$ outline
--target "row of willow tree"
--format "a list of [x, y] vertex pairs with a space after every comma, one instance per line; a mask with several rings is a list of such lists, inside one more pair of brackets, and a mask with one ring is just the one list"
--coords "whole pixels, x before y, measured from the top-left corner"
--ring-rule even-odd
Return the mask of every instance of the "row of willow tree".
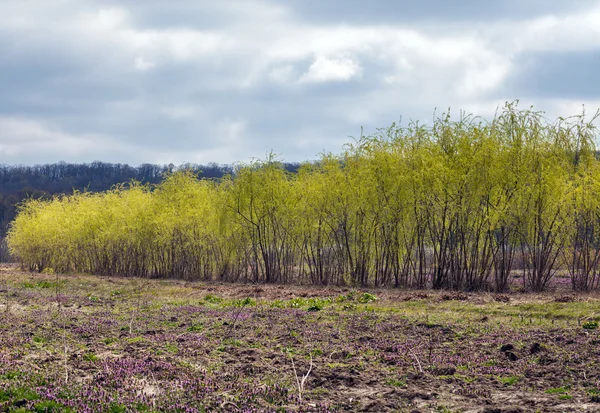
[[540, 112], [519, 109], [515, 101], [506, 105], [490, 122], [462, 114], [457, 121], [445, 113], [429, 127], [414, 123], [402, 128], [396, 124], [369, 137], [362, 136], [338, 155], [324, 154], [318, 162], [304, 163], [297, 173], [288, 173], [274, 157], [237, 166], [232, 174], [217, 180], [198, 179], [193, 172], [176, 172], [155, 186], [130, 183], [100, 194], [76, 193], [48, 201], [30, 200], [23, 205], [7, 236], [10, 249], [22, 264], [34, 270], [76, 271], [97, 274], [276, 283], [306, 283], [502, 291], [509, 288], [514, 275], [520, 275], [525, 288], [543, 291], [558, 271], [570, 275], [575, 290], [591, 290], [599, 286], [600, 236], [600, 164], [594, 147], [596, 116], [587, 121], [584, 115], [549, 122]]

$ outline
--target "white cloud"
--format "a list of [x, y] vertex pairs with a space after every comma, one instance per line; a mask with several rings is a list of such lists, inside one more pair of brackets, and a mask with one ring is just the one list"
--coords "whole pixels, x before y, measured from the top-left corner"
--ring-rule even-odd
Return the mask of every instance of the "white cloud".
[[349, 58], [331, 58], [323, 56], [317, 56], [317, 57], [308, 70], [300, 79], [301, 82], [316, 83], [335, 81], [347, 81], [360, 75], [362, 69], [359, 64]]
[[109, 153], [125, 155], [134, 148], [110, 137], [90, 134], [78, 135], [69, 134], [56, 127], [34, 119], [10, 117], [0, 117], [0, 156], [6, 159], [19, 158], [24, 158], [32, 156], [43, 156], [49, 159], [71, 159], [83, 157], [92, 157]]
[[[244, 142], [247, 122], [244, 120], [222, 119], [209, 134], [213, 137], [208, 145], [198, 142], [195, 148], [185, 150], [153, 148], [142, 143], [136, 145], [113, 137], [93, 134], [74, 134], [66, 132], [55, 125], [34, 119], [2, 116], [0, 120], [0, 159], [9, 163], [15, 160], [44, 159], [44, 162], [69, 161], [86, 161], [99, 160], [117, 162], [127, 156], [131, 163], [138, 164], [147, 162], [161, 164], [189, 162], [208, 163], [217, 160], [229, 163], [240, 160], [248, 160], [252, 156]], [[130, 154], [136, 154], [133, 158]]]
[[500, 44], [505, 44], [516, 53], [521, 53], [531, 51], [550, 51], [554, 52], [565, 51], [577, 51], [596, 50], [600, 48], [600, 4], [590, 2], [591, 9], [561, 16], [546, 15], [523, 21], [499, 23], [488, 29], [493, 38], [500, 41]]

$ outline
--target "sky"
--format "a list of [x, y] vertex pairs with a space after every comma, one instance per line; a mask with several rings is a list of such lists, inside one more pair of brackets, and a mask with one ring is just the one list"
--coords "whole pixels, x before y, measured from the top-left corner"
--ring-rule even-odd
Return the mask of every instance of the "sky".
[[590, 0], [211, 0], [0, 0], [0, 164], [28, 164], [101, 161], [133, 164], [231, 163], [262, 159], [271, 151], [290, 162], [318, 159], [320, 153], [341, 152], [343, 145], [364, 132], [367, 136], [400, 120], [430, 123], [434, 115], [450, 108], [455, 115], [462, 110], [489, 119], [504, 102], [518, 99], [522, 108], [533, 106], [551, 118], [579, 114], [583, 106], [591, 114], [600, 107], [600, 1]]

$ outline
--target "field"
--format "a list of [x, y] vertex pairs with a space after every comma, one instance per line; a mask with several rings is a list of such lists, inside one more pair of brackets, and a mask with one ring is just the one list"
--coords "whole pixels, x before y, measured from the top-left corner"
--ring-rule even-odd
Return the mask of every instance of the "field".
[[596, 322], [600, 317], [600, 301], [597, 295], [569, 295], [566, 290], [533, 295], [518, 293], [504, 295], [417, 291], [222, 284], [75, 275], [36, 274], [22, 271], [13, 265], [0, 266], [0, 411], [18, 412], [99, 411], [119, 412], [288, 411], [321, 412], [333, 411], [468, 412], [600, 411], [600, 339]]

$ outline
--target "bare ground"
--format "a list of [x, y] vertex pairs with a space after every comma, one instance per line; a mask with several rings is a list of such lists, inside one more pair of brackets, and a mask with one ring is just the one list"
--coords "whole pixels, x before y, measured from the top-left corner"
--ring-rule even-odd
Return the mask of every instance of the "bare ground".
[[593, 323], [600, 318], [600, 300], [596, 294], [576, 295], [560, 290], [542, 294], [473, 294], [425, 291], [365, 290], [267, 285], [239, 285], [76, 275], [61, 276], [23, 272], [15, 266], [0, 265], [0, 411], [176, 411], [185, 412], [222, 411], [519, 412], [600, 411], [600, 337]]

